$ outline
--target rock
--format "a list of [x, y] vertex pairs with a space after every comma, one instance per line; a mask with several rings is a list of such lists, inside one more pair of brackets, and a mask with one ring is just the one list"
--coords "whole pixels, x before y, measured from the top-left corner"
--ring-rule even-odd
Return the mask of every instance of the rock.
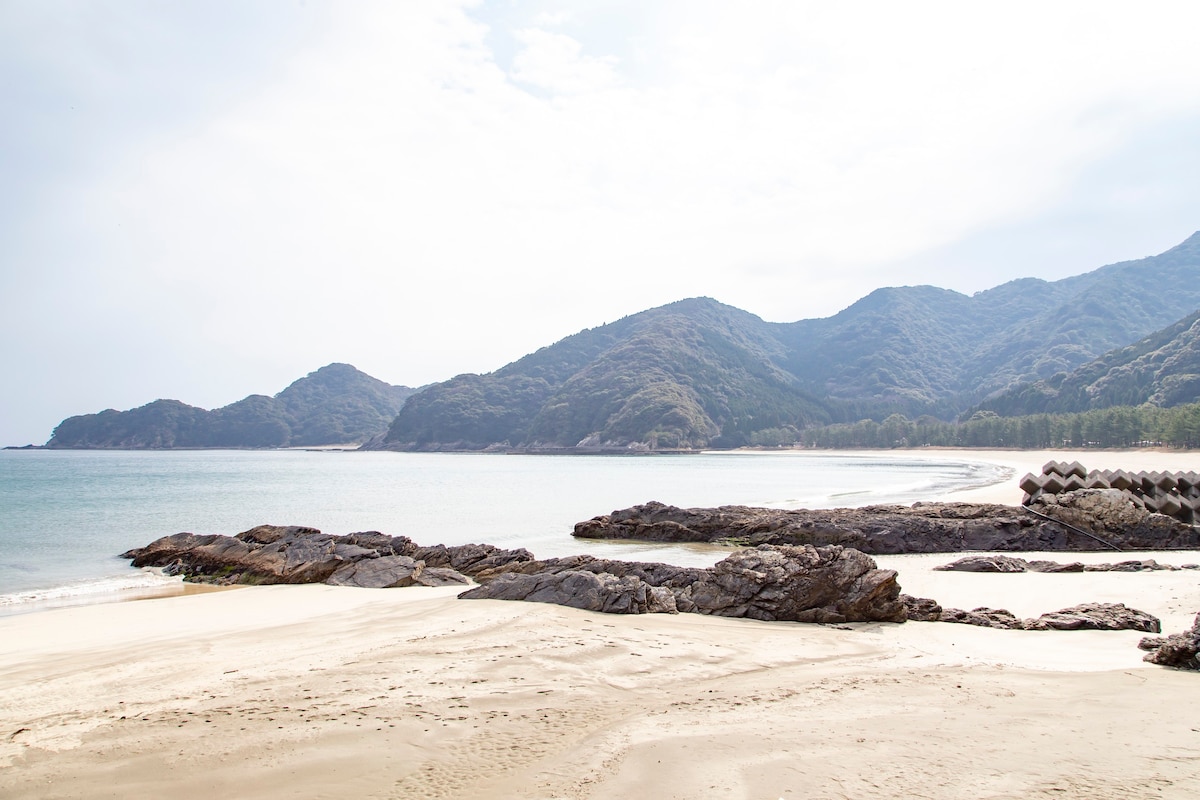
[[652, 586], [633, 576], [618, 577], [607, 573], [597, 573], [575, 570], [529, 574], [511, 572], [499, 575], [486, 584], [471, 589], [458, 596], [463, 599], [519, 600], [555, 604], [592, 611], [631, 614], [654, 613], [677, 613], [674, 596], [669, 589]]
[[[725, 542], [752, 546], [762, 544], [850, 547], [869, 554], [982, 551], [1088, 551], [1104, 547], [1095, 540], [1054, 519], [1047, 519], [1020, 507], [991, 504], [947, 503], [916, 503], [910, 507], [895, 505], [869, 506], [855, 509], [791, 510], [730, 506], [684, 509], [652, 501], [575, 524], [573, 535], [580, 538], [619, 539], [677, 542]], [[1077, 528], [1100, 531], [1104, 539], [1123, 549], [1200, 549], [1200, 529], [1166, 517], [1131, 508], [1115, 508], [1103, 490], [1081, 490], [1057, 496], [1066, 503], [1041, 509], [1050, 516], [1062, 512]], [[1097, 522], [1087, 515], [1098, 514]]]
[[[328, 578], [325, 582], [331, 585], [352, 586], [367, 588], [392, 588], [419, 585], [451, 585], [446, 583], [429, 583], [421, 579], [425, 570], [424, 562], [418, 561], [406, 556], [385, 556], [345, 563]], [[450, 583], [466, 584], [468, 580], [457, 573], [441, 569], [440, 572], [448, 572], [459, 577]], [[444, 580], [448, 575], [442, 575], [437, 580]]]
[[510, 564], [531, 561], [535, 558], [527, 549], [505, 550], [489, 544], [468, 544], [459, 546], [436, 545], [427, 547], [416, 547], [410, 555], [432, 567], [448, 567], [458, 572], [471, 576]]
[[905, 605], [907, 619], [911, 621], [939, 621], [943, 610], [942, 606], [932, 599], [915, 597], [905, 594], [900, 594], [900, 600]]
[[1061, 563], [1045, 560], [1033, 560], [1027, 562], [1028, 570], [1032, 572], [1047, 573], [1076, 573], [1086, 571], [1088, 565], [1078, 562]]
[[454, 570], [449, 568], [439, 567], [425, 567], [416, 578], [417, 584], [428, 587], [440, 587], [458, 585], [465, 585], [470, 583], [470, 579]]
[[417, 548], [407, 537], [392, 537], [374, 531], [331, 536], [309, 527], [261, 525], [234, 536], [182, 533], [160, 538], [146, 547], [124, 553], [136, 567], [153, 566], [162, 567], [170, 574], [182, 575], [189, 581], [223, 584], [246, 583], [305, 583], [328, 582], [339, 585], [383, 587], [413, 585], [448, 585], [470, 582], [452, 570], [429, 571], [426, 564], [410, 557]]
[[933, 600], [904, 596], [909, 620], [945, 622], [1003, 629], [1032, 630], [1136, 630], [1150, 632], [1160, 632], [1160, 621], [1148, 613], [1127, 607], [1123, 604], [1089, 603], [1044, 614], [1035, 619], [1020, 619], [1006, 609], [977, 608], [970, 611], [941, 607]]
[[1145, 612], [1127, 607], [1121, 603], [1089, 603], [1041, 615], [1038, 620], [1053, 630], [1136, 630], [1154, 633], [1161, 632], [1161, 624], [1159, 619]]
[[948, 564], [934, 567], [934, 571], [947, 571], [1009, 573], [1029, 572], [1052, 573], [1081, 572], [1119, 572], [1174, 571], [1184, 568], [1160, 563], [1152, 559], [1123, 561], [1116, 563], [1084, 564], [1078, 562], [1062, 563], [1044, 560], [1036, 560], [1030, 561], [1020, 558], [996, 554], [968, 556]]
[[734, 553], [710, 569], [685, 568], [662, 564], [608, 561], [581, 556], [513, 564], [500, 571], [479, 574], [484, 585], [459, 596], [468, 599], [524, 599], [568, 605], [574, 607], [628, 613], [647, 613], [657, 605], [664, 610], [769, 620], [814, 622], [887, 621], [902, 622], [908, 617], [893, 570], [879, 570], [871, 557], [848, 548], [766, 545]]
[[472, 577], [480, 583], [485, 583], [501, 574], [512, 572], [524, 574], [553, 573], [571, 570], [613, 574], [618, 577], [631, 576], [637, 577], [654, 586], [662, 586], [674, 589], [680, 589], [698, 580], [705, 570], [700, 568], [684, 567], [654, 562], [628, 562], [595, 558], [589, 555], [576, 555], [543, 560], [515, 561], [475, 573]]
[[1139, 643], [1139, 647], [1152, 651], [1143, 657], [1146, 662], [1183, 669], [1200, 670], [1200, 614], [1198, 614], [1191, 629], [1183, 632], [1164, 637], [1146, 637]]
[[689, 586], [677, 592], [677, 602], [681, 609], [693, 610], [699, 613], [767, 620], [785, 620], [807, 622], [906, 621], [908, 612], [899, 598], [900, 593], [895, 571], [878, 569], [873, 559], [857, 550], [835, 546], [822, 547], [762, 545], [755, 549], [738, 551], [715, 565]]
[[949, 564], [934, 567], [935, 571], [985, 572], [990, 573], [1021, 573], [1029, 571], [1030, 563], [1020, 558], [1001, 555], [976, 555], [962, 558]]
[[1018, 618], [1006, 609], [994, 609], [982, 607], [967, 611], [959, 609], [945, 608], [937, 621], [971, 625], [1001, 629], [1016, 629], [1031, 630], [1044, 629], [1032, 621], [1023, 620]]

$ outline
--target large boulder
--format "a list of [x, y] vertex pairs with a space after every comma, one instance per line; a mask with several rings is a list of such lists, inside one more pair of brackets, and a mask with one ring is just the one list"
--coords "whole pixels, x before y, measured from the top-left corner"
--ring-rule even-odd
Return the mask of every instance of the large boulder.
[[682, 610], [693, 610], [699, 613], [760, 619], [812, 622], [884, 621], [903, 622], [907, 617], [894, 570], [879, 570], [873, 559], [857, 550], [835, 546], [822, 547], [762, 545], [754, 549], [734, 553], [708, 570], [697, 580], [677, 593], [677, 601]]

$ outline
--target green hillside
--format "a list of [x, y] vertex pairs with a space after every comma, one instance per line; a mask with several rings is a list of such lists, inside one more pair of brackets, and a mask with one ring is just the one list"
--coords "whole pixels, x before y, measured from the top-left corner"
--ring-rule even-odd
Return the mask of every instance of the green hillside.
[[383, 433], [413, 389], [389, 385], [345, 364], [330, 364], [296, 381], [274, 397], [252, 395], [227, 406], [209, 411], [174, 400], [159, 400], [128, 411], [105, 410], [101, 413], [70, 417], [57, 426], [47, 446], [53, 448], [122, 448], [137, 449], [312, 446], [361, 443]]
[[471, 449], [489, 447], [689, 448], [794, 441], [795, 432], [809, 426], [885, 418], [893, 414], [946, 420], [1026, 382], [1052, 378], [1171, 324], [1200, 307], [1200, 233], [1161, 255], [1112, 265], [1056, 282], [1025, 278], [970, 296], [929, 286], [880, 288], [831, 318], [768, 324], [752, 314], [701, 297], [638, 313], [610, 325], [583, 331], [486, 375], [464, 375], [426, 388], [407, 402], [380, 445], [397, 449]]
[[1120, 406], [1136, 406], [1146, 403], [1165, 408], [1200, 401], [1200, 311], [1129, 346], [1116, 349], [1070, 372], [1061, 372], [1047, 379], [1021, 385], [981, 404], [978, 409], [996, 412], [1003, 417], [1045, 413], [1070, 413]]
[[706, 298], [681, 301], [571, 336], [488, 375], [462, 375], [415, 395], [396, 418], [384, 440], [384, 446], [402, 449], [477, 448], [506, 441], [510, 446], [622, 448], [634, 443], [657, 449], [701, 447], [722, 439], [731, 444], [748, 443], [752, 435], [780, 427], [828, 419], [821, 405], [795, 385], [795, 380], [775, 363], [784, 353], [767, 324], [750, 314]]

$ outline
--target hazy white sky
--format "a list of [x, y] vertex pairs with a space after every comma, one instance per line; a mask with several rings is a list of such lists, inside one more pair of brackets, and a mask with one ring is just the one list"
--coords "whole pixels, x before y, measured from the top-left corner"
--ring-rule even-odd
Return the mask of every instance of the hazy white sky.
[[970, 293], [1019, 277], [1057, 278], [1166, 250], [1200, 228], [1200, 5], [1193, 2], [696, 2], [219, 2], [0, 0], [0, 296], [1, 444], [42, 443], [63, 417], [171, 397], [212, 408], [254, 393], [271, 394], [326, 362], [346, 361], [386, 381], [417, 386], [464, 372], [487, 372], [571, 333], [685, 297], [707, 295], [777, 322], [832, 315], [876, 287], [927, 283]]

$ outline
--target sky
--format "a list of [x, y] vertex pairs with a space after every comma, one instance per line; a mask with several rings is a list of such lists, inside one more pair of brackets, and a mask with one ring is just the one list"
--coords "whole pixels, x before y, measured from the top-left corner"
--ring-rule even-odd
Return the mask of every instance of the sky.
[[389, 383], [417, 386], [469, 372], [487, 372], [580, 330], [683, 298], [706, 295], [779, 323], [832, 315], [880, 286], [930, 284], [970, 294], [1020, 277], [1060, 278], [1167, 250], [1200, 228], [1200, 3], [1180, 2], [774, 2], [523, 2], [256, 0], [0, 0], [0, 443], [44, 443], [62, 418], [170, 398], [213, 409], [253, 393], [272, 394], [328, 362], [347, 362]]

